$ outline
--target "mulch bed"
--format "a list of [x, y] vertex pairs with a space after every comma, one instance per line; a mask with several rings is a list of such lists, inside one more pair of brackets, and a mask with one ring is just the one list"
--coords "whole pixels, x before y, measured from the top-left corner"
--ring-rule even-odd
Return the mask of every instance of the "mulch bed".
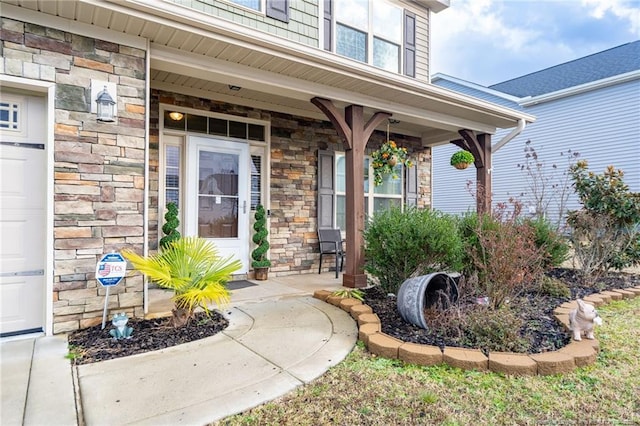
[[[209, 318], [203, 313], [199, 313], [185, 326], [175, 329], [170, 323], [170, 318], [160, 318], [147, 320], [131, 318], [127, 325], [133, 327], [133, 333], [130, 339], [116, 340], [108, 334], [113, 327], [109, 321], [104, 330], [98, 325], [71, 333], [69, 337], [70, 352], [75, 354], [73, 360], [75, 364], [80, 365], [158, 350], [212, 336], [224, 330], [228, 326], [228, 322], [218, 311], [213, 311]], [[517, 303], [519, 315], [525, 320], [525, 326], [519, 333], [531, 343], [527, 353], [536, 353], [555, 350], [567, 344], [571, 336], [554, 320], [552, 312], [561, 303], [606, 289], [623, 288], [640, 285], [640, 274], [612, 273], [600, 280], [598, 289], [580, 286], [578, 278], [572, 269], [557, 269], [549, 273], [565, 282], [571, 289], [571, 299], [556, 298], [537, 294], [525, 294], [523, 299]], [[400, 316], [397, 311], [395, 298], [388, 297], [375, 287], [366, 291], [366, 302], [381, 319], [383, 332], [404, 341], [443, 347], [447, 346], [466, 347], [458, 339], [446, 337], [446, 332], [432, 328], [425, 330], [405, 322]]]
[[80, 365], [152, 351], [190, 342], [214, 335], [224, 330], [230, 323], [218, 311], [213, 311], [209, 317], [203, 312], [198, 313], [186, 325], [176, 329], [170, 324], [171, 317], [142, 320], [134, 318], [129, 319], [127, 325], [133, 328], [132, 336], [128, 339], [117, 340], [111, 337], [109, 332], [113, 327], [110, 320], [102, 331], [101, 324], [71, 333], [68, 339], [70, 350], [79, 355], [74, 358], [75, 364]]
[[[549, 275], [563, 281], [570, 289], [572, 298], [553, 297], [536, 293], [528, 293], [510, 302], [523, 322], [523, 326], [519, 331], [519, 335], [528, 343], [527, 347], [518, 350], [510, 349], [511, 352], [538, 353], [557, 350], [569, 343], [572, 336], [553, 318], [553, 310], [562, 303], [604, 290], [625, 288], [640, 285], [640, 274], [611, 273], [598, 281], [598, 288], [593, 288], [582, 286], [575, 270], [558, 268], [551, 271]], [[382, 332], [406, 342], [437, 346], [444, 350], [444, 346], [475, 348], [465, 343], [469, 336], [461, 336], [448, 330], [438, 327], [439, 322], [427, 329], [423, 329], [404, 321], [398, 313], [395, 296], [387, 295], [375, 286], [365, 292], [365, 303], [371, 307], [381, 320]], [[473, 300], [462, 300], [458, 303], [473, 305]], [[486, 353], [488, 349], [480, 348]], [[460, 310], [465, 311], [464, 307]]]

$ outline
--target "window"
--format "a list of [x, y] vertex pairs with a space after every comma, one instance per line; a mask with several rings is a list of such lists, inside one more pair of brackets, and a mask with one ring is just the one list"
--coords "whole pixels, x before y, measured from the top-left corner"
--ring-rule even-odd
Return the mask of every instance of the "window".
[[[318, 219], [319, 227], [337, 227], [343, 230], [346, 228], [346, 167], [345, 154], [341, 152], [334, 153], [325, 151], [318, 152], [319, 158], [318, 171], [319, 175], [318, 208], [319, 215]], [[373, 172], [369, 166], [369, 160], [367, 156], [363, 165], [362, 171], [364, 179], [364, 210], [367, 217], [377, 212], [391, 208], [392, 206], [401, 207], [405, 204], [413, 204], [412, 199], [404, 190], [405, 184], [405, 178], [395, 179], [388, 175], [380, 186], [373, 185]], [[334, 188], [331, 202], [326, 197], [329, 186]], [[398, 176], [404, 176], [402, 166], [398, 165]], [[416, 173], [408, 174], [409, 179], [415, 179]], [[324, 174], [332, 174], [330, 183]], [[334, 162], [332, 167], [328, 165], [328, 161]], [[322, 192], [326, 194], [322, 200]], [[330, 218], [326, 217], [331, 214]]]
[[12, 130], [19, 131], [20, 129], [19, 123], [20, 113], [20, 104], [12, 102], [0, 102], [0, 129]]
[[166, 203], [173, 202], [180, 208], [180, 174], [181, 152], [181, 147], [174, 145], [165, 145], [165, 199]]
[[288, 5], [290, 0], [226, 0], [243, 7], [260, 12], [264, 11], [266, 16], [278, 20], [285, 22], [289, 21]]
[[[414, 50], [415, 40], [407, 37], [415, 32], [415, 19], [407, 19], [403, 15], [403, 9], [383, 0], [326, 0], [325, 5], [324, 18], [325, 32], [330, 31], [325, 36], [325, 49], [361, 62], [371, 64], [379, 68], [398, 73], [401, 72], [402, 56], [401, 52], [405, 51], [405, 75], [413, 75], [414, 63], [407, 63], [407, 59], [416, 60], [407, 49], [407, 44]], [[335, 47], [331, 44], [335, 38]]]
[[227, 0], [232, 3], [258, 11], [262, 11], [261, 4], [261, 0]]

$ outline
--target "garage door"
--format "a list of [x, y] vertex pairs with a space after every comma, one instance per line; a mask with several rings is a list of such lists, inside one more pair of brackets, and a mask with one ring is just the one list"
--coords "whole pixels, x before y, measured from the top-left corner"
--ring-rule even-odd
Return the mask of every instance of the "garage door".
[[45, 309], [46, 199], [46, 177], [47, 165], [44, 134], [45, 130], [44, 98], [0, 92], [0, 236], [0, 337], [44, 330]]

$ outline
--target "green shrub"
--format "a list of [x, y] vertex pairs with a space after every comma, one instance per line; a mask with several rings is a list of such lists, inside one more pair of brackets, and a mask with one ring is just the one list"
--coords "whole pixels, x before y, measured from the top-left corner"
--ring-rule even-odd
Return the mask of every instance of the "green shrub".
[[252, 268], [266, 268], [271, 266], [271, 261], [268, 259], [266, 254], [270, 246], [267, 238], [268, 234], [266, 226], [266, 212], [263, 205], [257, 205], [256, 210], [254, 215], [255, 221], [253, 228], [255, 232], [252, 238], [253, 242], [258, 246], [251, 252], [252, 262]]
[[528, 343], [526, 339], [520, 336], [520, 330], [523, 324], [523, 320], [518, 315], [515, 311], [507, 307], [493, 310], [482, 306], [478, 306], [468, 312], [464, 320], [462, 327], [464, 331], [462, 341], [465, 346], [470, 347], [478, 348], [486, 352], [490, 351], [511, 352], [525, 352], [528, 347]]
[[165, 219], [165, 223], [162, 227], [162, 230], [165, 235], [161, 238], [160, 243], [161, 248], [164, 249], [172, 242], [180, 238], [181, 234], [176, 230], [179, 226], [178, 213], [178, 208], [175, 202], [170, 202], [166, 205], [167, 211], [164, 217]]
[[383, 290], [390, 293], [397, 293], [400, 286], [407, 278], [438, 271], [448, 271], [459, 270], [461, 263], [462, 246], [457, 231], [456, 221], [453, 217], [436, 211], [409, 207], [403, 212], [397, 207], [376, 214], [367, 224], [364, 232], [365, 248], [365, 270], [377, 279]]
[[568, 240], [555, 230], [555, 226], [543, 218], [528, 219], [523, 222], [533, 228], [535, 235], [535, 241], [536, 247], [540, 248], [542, 252], [542, 266], [546, 269], [550, 269], [559, 266], [569, 258], [569, 252], [570, 248]]
[[559, 279], [543, 275], [540, 281], [540, 290], [539, 290], [541, 294], [559, 298], [571, 298], [571, 293], [569, 287], [563, 282]]
[[570, 170], [574, 187], [583, 206], [581, 210], [569, 212], [567, 222], [572, 228], [571, 238], [576, 258], [580, 266], [585, 281], [591, 282], [610, 269], [619, 269], [640, 264], [640, 194], [631, 192], [623, 180], [624, 173], [610, 165], [601, 175], [588, 171], [588, 162], [583, 160], [576, 163]]

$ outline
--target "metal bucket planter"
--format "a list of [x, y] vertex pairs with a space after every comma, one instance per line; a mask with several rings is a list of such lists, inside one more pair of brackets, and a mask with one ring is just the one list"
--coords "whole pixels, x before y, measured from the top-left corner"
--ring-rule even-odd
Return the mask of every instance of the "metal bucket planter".
[[397, 307], [400, 314], [405, 321], [420, 327], [424, 329], [428, 329], [424, 315], [425, 308], [437, 307], [439, 303], [444, 306], [449, 302], [455, 302], [458, 297], [458, 290], [457, 285], [453, 277], [445, 273], [438, 272], [412, 278], [410, 278], [404, 281], [399, 290], [397, 300]]

